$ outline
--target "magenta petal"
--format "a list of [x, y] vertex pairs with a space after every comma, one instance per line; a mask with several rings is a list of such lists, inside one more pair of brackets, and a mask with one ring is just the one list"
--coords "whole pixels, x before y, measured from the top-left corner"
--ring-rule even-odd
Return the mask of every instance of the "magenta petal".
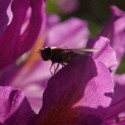
[[117, 121], [116, 120], [117, 124], [118, 125], [122, 125], [122, 124], [124, 125], [125, 119], [125, 74], [121, 74], [123, 75], [115, 75], [114, 77], [115, 85], [114, 92], [111, 105], [110, 106], [108, 109], [107, 116], [106, 114], [105, 121], [107, 121], [107, 123], [111, 123], [115, 122], [115, 118]]
[[[0, 55], [1, 55], [0, 60], [0, 69], [6, 68], [5, 67], [13, 62], [22, 54], [30, 49], [34, 43], [36, 39], [41, 28], [41, 25], [44, 21], [44, 13], [45, 5], [44, 0], [40, 1], [42, 0], [14, 0], [12, 4], [13, 19], [12, 20], [10, 24], [6, 29], [3, 35], [3, 36], [0, 37], [0, 48], [1, 46]], [[21, 33], [22, 27], [24, 23], [25, 17], [26, 19], [26, 14], [31, 4], [31, 15], [28, 26], [26, 28], [22, 34]], [[42, 12], [42, 16], [41, 14]]]
[[125, 41], [124, 43], [125, 39], [125, 22], [124, 24], [125, 20], [125, 12], [121, 10], [115, 6], [111, 6], [111, 17], [108, 23], [104, 28], [103, 32], [100, 35], [104, 36], [109, 38], [111, 42], [110, 43], [112, 47], [115, 50], [117, 57], [119, 64], [124, 54], [125, 50]]
[[111, 48], [110, 44], [110, 40], [105, 37], [98, 37], [94, 39], [89, 41], [88, 44], [88, 48], [95, 48], [98, 50], [95, 52], [93, 52], [93, 58], [100, 61], [106, 65], [111, 71], [115, 69], [116, 69], [117, 63], [116, 55], [114, 50]]
[[113, 95], [114, 99], [113, 97], [113, 103], [119, 102], [121, 99], [125, 98], [125, 74], [120, 74], [122, 75], [114, 75], [115, 86], [114, 91], [114, 97]]
[[11, 1], [12, 0], [1, 0], [0, 3], [0, 36], [1, 36], [5, 29], [7, 25], [8, 21], [8, 19], [7, 12], [6, 12], [9, 5]]
[[[61, 123], [59, 122], [64, 121], [64, 123], [69, 123], [69, 125], [73, 125], [76, 123], [77, 125], [80, 121], [78, 120], [82, 120], [81, 123], [84, 123], [86, 118], [86, 113], [84, 109], [86, 107], [88, 107], [92, 109], [96, 109], [100, 106], [104, 107], [108, 107], [111, 101], [111, 98], [106, 95], [109, 95], [107, 94], [112, 92], [113, 84], [111, 76], [109, 71], [105, 66], [105, 65], [100, 62], [95, 61], [89, 57], [85, 56], [79, 56], [71, 61], [70, 63], [61, 70], [53, 77], [49, 80], [48, 85], [44, 93], [43, 98], [43, 106], [39, 115], [39, 120], [36, 122], [43, 124], [49, 123], [51, 121], [52, 125], [54, 125], [54, 121], [56, 123]], [[99, 117], [103, 117], [103, 113], [99, 111], [94, 113]], [[90, 116], [92, 114], [93, 116], [94, 112], [89, 112]], [[47, 121], [47, 119], [52, 118], [50, 121]]]
[[[97, 76], [97, 74], [95, 64], [93, 60], [89, 57], [87, 56], [83, 57], [81, 55], [78, 59], [78, 57], [76, 58], [70, 63], [61, 70], [53, 77], [49, 80], [47, 88], [45, 91], [43, 101], [43, 109], [49, 107], [47, 106], [52, 106], [52, 103], [54, 107], [52, 108], [55, 108], [54, 104], [55, 106], [55, 104], [59, 106], [64, 105], [63, 102], [68, 104], [65, 106], [68, 106], [67, 107], [72, 105], [78, 101], [82, 96], [84, 92], [84, 90], [87, 84], [87, 82], [96, 76]], [[75, 97], [74, 100], [70, 100], [69, 98], [72, 94], [78, 94], [76, 99]], [[65, 96], [62, 98], [60, 97]], [[90, 71], [93, 70], [92, 72]], [[51, 99], [54, 98], [56, 99]], [[89, 64], [89, 68], [88, 66]], [[75, 89], [75, 93], [74, 92]]]
[[30, 67], [29, 67], [24, 64], [21, 65], [17, 67], [18, 66], [14, 65], [0, 73], [0, 85], [6, 86], [10, 86], [10, 85], [14, 87], [19, 88], [24, 92], [32, 108], [35, 112], [36, 113], [38, 113], [42, 106], [42, 100], [41, 100], [49, 78], [51, 77], [51, 73], [50, 73], [49, 69], [51, 65], [51, 63], [49, 62], [43, 62], [40, 57], [40, 59], [35, 63]]
[[[84, 95], [81, 99], [80, 101], [75, 104], [75, 107], [82, 106], [90, 107], [98, 110], [96, 111], [92, 111], [89, 113], [88, 111], [86, 112], [90, 114], [93, 113], [102, 118], [104, 117], [104, 113], [105, 113], [107, 112], [103, 112], [103, 111], [102, 108], [106, 108], [109, 106], [112, 100], [110, 96], [113, 91], [114, 86], [112, 78], [110, 73], [106, 66], [102, 63], [98, 61], [95, 61], [95, 62], [97, 69], [97, 74], [99, 74], [88, 82], [86, 87], [85, 90]], [[102, 107], [101, 109], [98, 107]]]
[[28, 125], [30, 119], [31, 121], [32, 119], [32, 118], [35, 114], [32, 110], [27, 100], [24, 95], [24, 93], [20, 90], [9, 87], [0, 87], [0, 121], [1, 125], [3, 123], [6, 125]]
[[31, 48], [35, 42], [41, 29], [43, 29], [44, 25], [42, 24], [45, 24], [45, 0], [30, 0], [30, 1], [32, 12], [29, 24], [27, 27], [26, 32], [23, 33], [25, 34], [23, 34], [21, 39], [20, 37], [20, 41], [18, 45], [18, 53], [19, 55], [29, 50], [30, 48], [31, 50]]
[[71, 18], [63, 22], [57, 24], [50, 28], [50, 30], [49, 30], [47, 35], [46, 46], [54, 46], [68, 48], [80, 48], [85, 47], [88, 37], [89, 33], [88, 29], [87, 24], [85, 21], [75, 18]]
[[26, 15], [26, 12], [29, 6], [29, 2], [26, 0], [21, 0], [23, 1], [18, 0], [14, 0], [16, 1], [13, 1], [12, 6], [13, 18], [10, 24], [6, 29], [3, 35], [1, 36], [0, 41], [0, 46], [1, 48], [0, 53], [2, 56], [0, 58], [1, 62], [0, 60], [0, 69], [4, 69], [3, 68], [11, 63], [17, 59], [17, 50], [16, 45], [19, 41], [19, 38], [21, 27], [23, 23], [24, 19]]

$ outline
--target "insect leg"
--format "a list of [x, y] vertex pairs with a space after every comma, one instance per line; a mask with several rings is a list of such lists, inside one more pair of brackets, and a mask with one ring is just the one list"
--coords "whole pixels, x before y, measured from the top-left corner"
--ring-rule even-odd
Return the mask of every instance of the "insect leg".
[[54, 64], [53, 61], [49, 70], [52, 75], [53, 76], [54, 76], [53, 72], [51, 70]]
[[59, 66], [59, 62], [56, 67], [54, 65], [54, 76], [55, 74], [56, 73]]

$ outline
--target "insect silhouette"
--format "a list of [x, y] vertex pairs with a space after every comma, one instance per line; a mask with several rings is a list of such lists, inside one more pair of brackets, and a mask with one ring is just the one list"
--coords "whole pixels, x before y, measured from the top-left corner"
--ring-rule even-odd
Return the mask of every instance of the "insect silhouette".
[[[92, 52], [98, 50], [96, 49], [84, 49], [86, 48], [80, 49], [66, 49], [55, 47], [46, 47], [42, 49], [39, 49], [38, 53], [40, 53], [42, 58], [44, 61], [49, 61], [49, 59], [52, 63], [50, 69], [49, 69], [52, 75], [55, 75], [56, 72], [59, 67], [60, 63], [61, 64], [63, 68], [66, 64], [68, 64], [70, 60], [77, 56], [85, 53], [86, 52]], [[52, 73], [51, 69], [54, 65], [54, 73]], [[55, 64], [57, 64], [56, 68], [55, 65]]]

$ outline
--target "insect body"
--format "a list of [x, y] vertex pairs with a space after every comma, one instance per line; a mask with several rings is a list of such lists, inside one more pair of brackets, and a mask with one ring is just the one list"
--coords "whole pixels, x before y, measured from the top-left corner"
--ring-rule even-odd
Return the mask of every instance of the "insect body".
[[[70, 60], [78, 55], [83, 54], [86, 52], [91, 52], [95, 50], [96, 49], [66, 49], [55, 47], [46, 47], [44, 48], [39, 50], [39, 54], [40, 53], [42, 58], [44, 61], [48, 61], [51, 60], [52, 62], [52, 64], [50, 68], [50, 72], [51, 72], [53, 76], [53, 73], [51, 71], [52, 66], [54, 65], [54, 74], [55, 74], [59, 66], [60, 63], [62, 66], [66, 66], [64, 65], [67, 64]], [[55, 65], [57, 62], [57, 66], [55, 69], [55, 67], [54, 63]]]

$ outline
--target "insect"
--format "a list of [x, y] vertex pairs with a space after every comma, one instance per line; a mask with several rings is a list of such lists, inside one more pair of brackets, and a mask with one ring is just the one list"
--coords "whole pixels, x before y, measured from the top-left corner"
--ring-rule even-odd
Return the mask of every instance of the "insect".
[[[84, 54], [86, 52], [92, 52], [98, 50], [96, 49], [83, 49], [85, 48], [81, 49], [66, 49], [55, 47], [46, 47], [42, 49], [41, 50], [40, 48], [38, 52], [42, 55], [41, 56], [44, 61], [49, 61], [49, 59], [52, 63], [50, 69], [49, 69], [52, 75], [55, 75], [56, 72], [59, 66], [59, 64], [61, 64], [63, 68], [67, 63], [69, 63], [70, 60], [75, 57], [81, 54]], [[54, 74], [51, 72], [51, 69], [54, 64]], [[57, 63], [57, 65], [55, 68], [55, 64]]]

